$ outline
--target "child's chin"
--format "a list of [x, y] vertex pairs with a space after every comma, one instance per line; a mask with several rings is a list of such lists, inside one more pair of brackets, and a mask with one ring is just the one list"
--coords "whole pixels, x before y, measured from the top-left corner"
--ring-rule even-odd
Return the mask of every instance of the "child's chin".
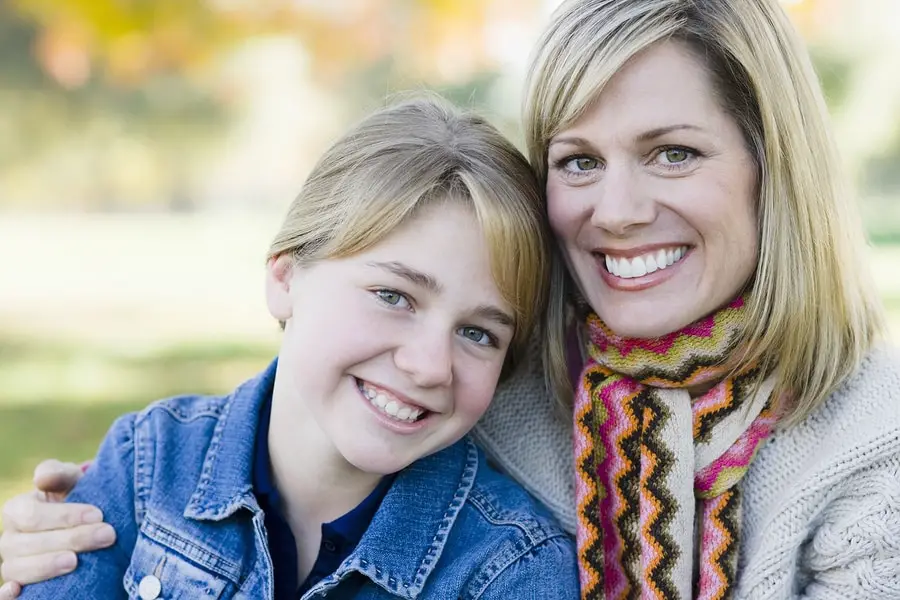
[[366, 473], [375, 474], [383, 476], [392, 474], [400, 471], [411, 464], [420, 457], [418, 456], [412, 456], [407, 459], [394, 456], [380, 456], [374, 453], [361, 449], [350, 449], [342, 453], [345, 459], [349, 463], [355, 468]]

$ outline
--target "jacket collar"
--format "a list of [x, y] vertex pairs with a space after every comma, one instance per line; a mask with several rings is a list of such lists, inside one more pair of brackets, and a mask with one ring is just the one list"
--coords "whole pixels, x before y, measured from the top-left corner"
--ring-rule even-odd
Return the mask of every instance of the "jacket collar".
[[348, 570], [359, 571], [388, 592], [404, 598], [417, 599], [442, 553], [456, 519], [465, 503], [474, 484], [479, 464], [479, 454], [474, 443], [467, 437], [448, 448], [417, 461], [399, 473], [357, 548], [335, 574], [339, 577]]
[[[358, 546], [335, 574], [338, 578], [352, 570], [358, 571], [392, 594], [413, 600], [418, 598], [443, 551], [452, 528], [473, 487], [479, 465], [479, 453], [474, 443], [467, 437], [452, 446], [417, 461], [398, 473]], [[255, 441], [261, 405], [273, 392], [277, 362], [276, 358], [265, 371], [241, 385], [228, 397], [206, 454], [201, 476], [184, 512], [185, 518], [212, 521], [226, 519], [242, 508], [257, 512], [261, 510], [253, 494], [252, 482]], [[316, 586], [329, 583], [328, 578]]]
[[201, 476], [184, 512], [184, 516], [190, 519], [218, 521], [229, 517], [242, 507], [255, 512], [260, 510], [252, 489], [253, 462], [255, 451], [255, 442], [261, 406], [273, 394], [277, 357], [262, 373], [240, 385], [226, 400], [223, 411], [215, 428], [204, 460]]

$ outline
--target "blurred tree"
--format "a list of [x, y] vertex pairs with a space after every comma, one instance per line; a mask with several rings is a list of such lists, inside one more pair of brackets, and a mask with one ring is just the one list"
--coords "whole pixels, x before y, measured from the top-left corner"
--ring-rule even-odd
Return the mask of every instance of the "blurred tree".
[[[0, 204], [23, 202], [82, 209], [145, 205], [191, 210], [191, 187], [183, 165], [196, 163], [204, 151], [225, 135], [226, 125], [251, 89], [222, 73], [228, 60], [247, 43], [275, 36], [297, 40], [308, 56], [304, 72], [284, 72], [283, 77], [305, 78], [334, 94], [336, 101], [369, 106], [388, 91], [409, 87], [438, 87], [463, 98], [473, 82], [481, 93], [493, 80], [490, 23], [500, 17], [535, 13], [540, 0], [320, 0], [209, 0], [201, 3], [178, 0], [0, 0], [0, 80], [6, 83], [0, 89], [0, 185], [18, 190], [19, 194], [0, 194]], [[25, 175], [37, 165], [73, 182], [65, 196], [43, 197], [39, 181]]]

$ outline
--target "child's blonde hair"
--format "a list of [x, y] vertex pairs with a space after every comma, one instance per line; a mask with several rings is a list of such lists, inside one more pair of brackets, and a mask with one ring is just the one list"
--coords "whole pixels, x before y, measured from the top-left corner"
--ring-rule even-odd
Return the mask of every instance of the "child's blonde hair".
[[542, 191], [525, 157], [491, 125], [480, 116], [459, 110], [439, 98], [431, 95], [395, 104], [371, 114], [342, 137], [320, 158], [293, 203], [267, 254], [270, 259], [289, 253], [299, 262], [343, 257], [369, 249], [426, 205], [436, 201], [462, 201], [471, 206], [482, 229], [489, 248], [492, 274], [501, 295], [514, 311], [516, 329], [503, 374], [508, 374], [522, 355], [529, 334], [544, 307], [549, 267], [549, 238], [543, 214]]

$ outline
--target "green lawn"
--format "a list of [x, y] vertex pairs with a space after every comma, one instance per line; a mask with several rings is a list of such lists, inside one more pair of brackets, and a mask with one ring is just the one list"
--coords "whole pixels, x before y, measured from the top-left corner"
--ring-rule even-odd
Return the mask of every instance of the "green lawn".
[[45, 341], [0, 338], [0, 421], [0, 501], [28, 487], [34, 466], [41, 459], [49, 457], [78, 461], [91, 457], [107, 429], [117, 416], [139, 409], [156, 399], [187, 392], [218, 393], [226, 391], [263, 368], [276, 351], [274, 346], [254, 343], [178, 345], [128, 357], [86, 344], [53, 345]]

